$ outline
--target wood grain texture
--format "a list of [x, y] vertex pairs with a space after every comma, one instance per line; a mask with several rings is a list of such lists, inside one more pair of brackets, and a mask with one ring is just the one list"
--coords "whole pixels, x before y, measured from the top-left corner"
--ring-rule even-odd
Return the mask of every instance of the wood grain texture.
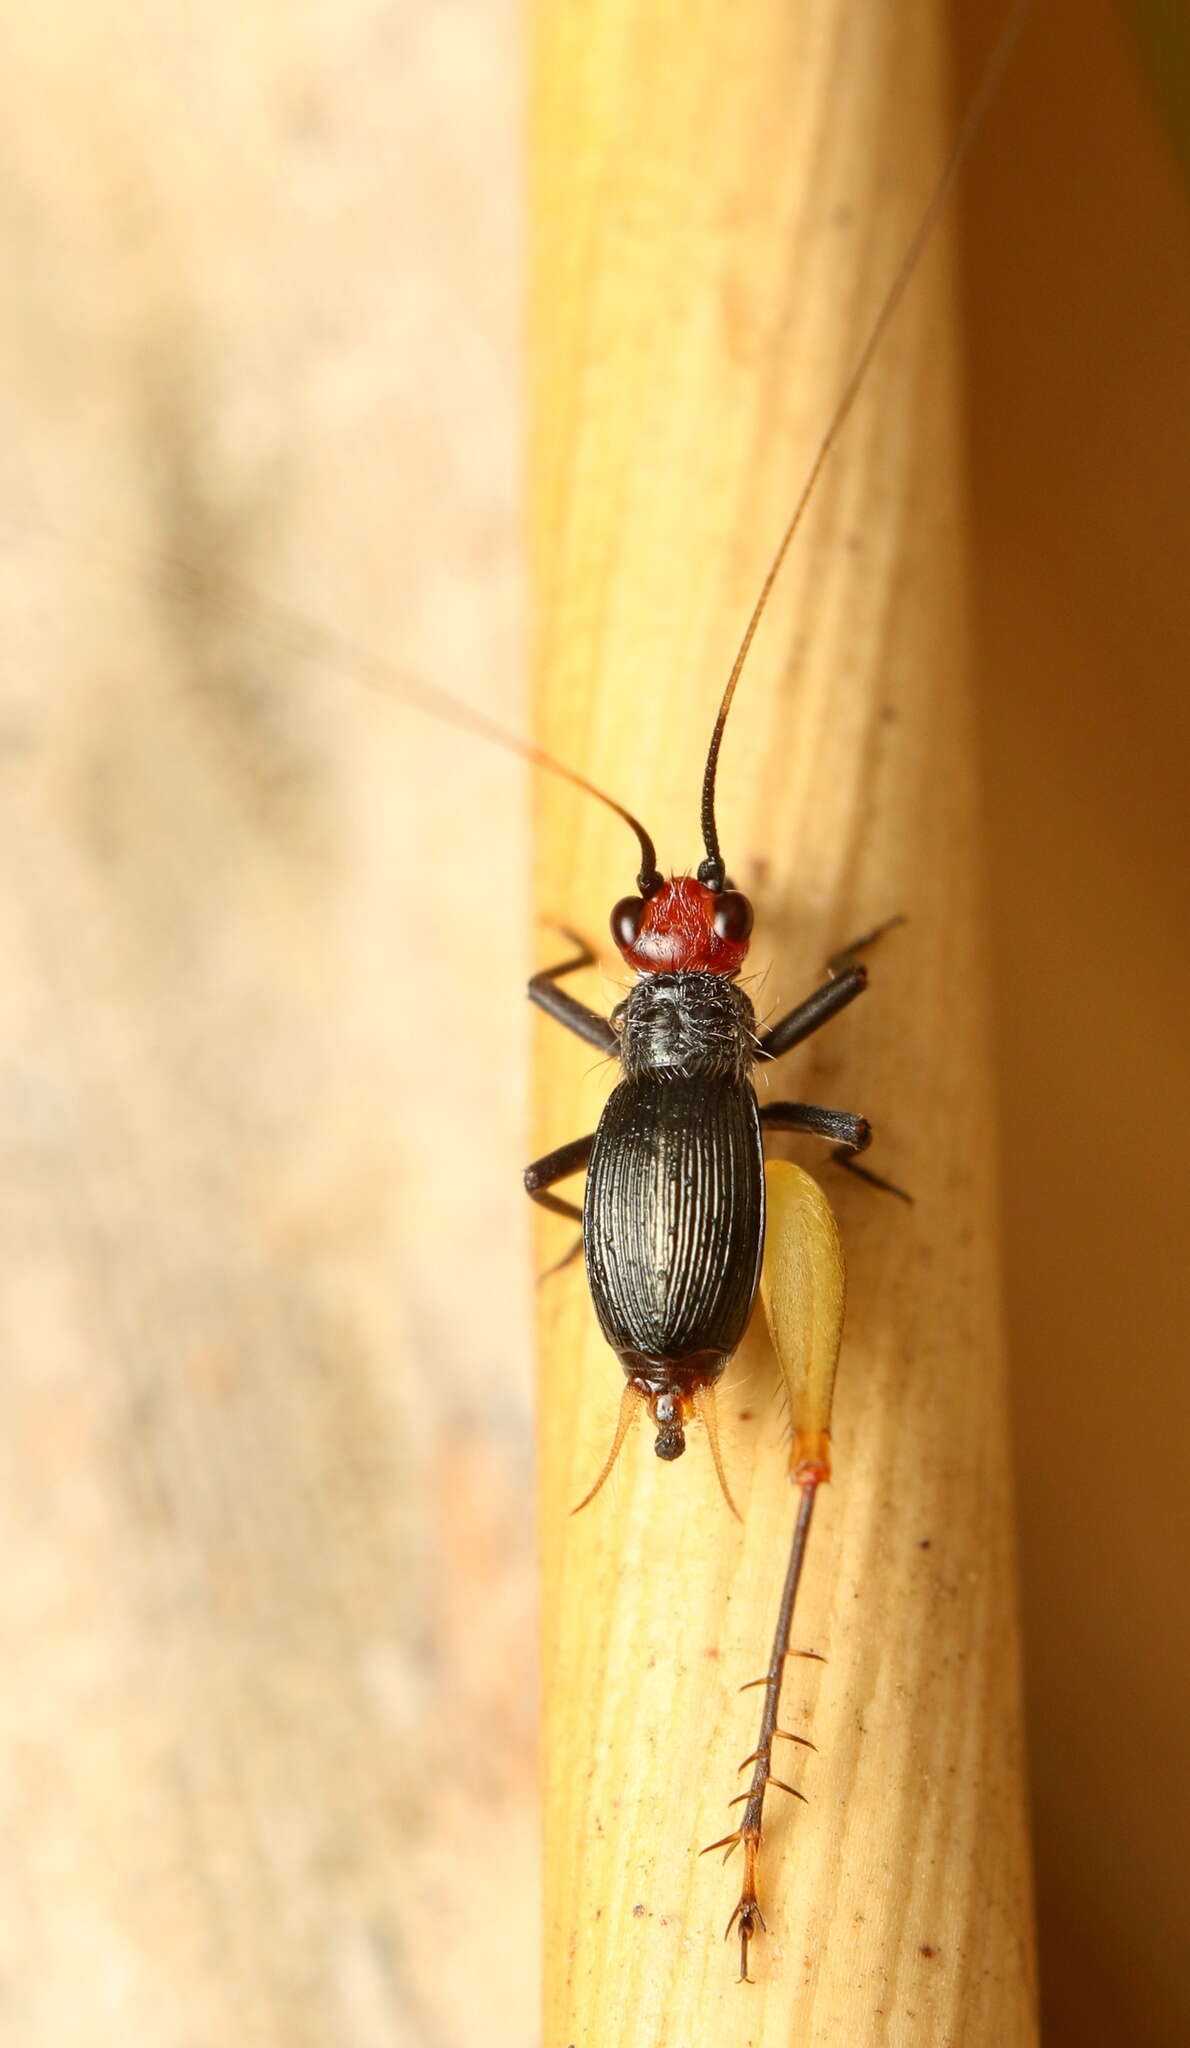
[[[754, 1331], [726, 1382], [725, 1453], [744, 1526], [727, 1518], [703, 1446], [664, 1469], [636, 1437], [597, 1504], [570, 1521], [610, 1437], [620, 1382], [574, 1270], [544, 1293], [540, 1420], [545, 1682], [547, 2048], [698, 2048], [701, 2043], [1030, 2043], [1036, 2035], [998, 1314], [969, 718], [963, 679], [962, 522], [951, 279], [944, 241], [932, 251], [875, 370], [758, 642], [725, 751], [721, 822], [729, 864], [760, 910], [753, 952], [764, 1011], [774, 1014], [811, 987], [829, 950], [897, 909], [912, 919], [874, 958], [872, 993], [780, 1071], [779, 1092], [867, 1112], [879, 1128], [878, 1163], [915, 1190], [911, 1214], [855, 1185], [831, 1182], [847, 1250], [851, 1299], [835, 1417], [836, 1480], [821, 1502], [797, 1634], [830, 1660], [791, 1671], [785, 1719], [820, 1745], [798, 1776], [812, 1803], [776, 1817], [762, 1867], [770, 1928], [752, 1989], [740, 1988], [721, 1938], [736, 1882], [696, 1849], [723, 1833], [735, 1762], [751, 1748], [754, 1708], [736, 1689], [763, 1665], [792, 1517], [770, 1355]], [[642, 814], [677, 869], [695, 863], [698, 773], [718, 687], [816, 439], [943, 158], [949, 120], [935, 7], [637, 7], [606, 0], [586, 10], [541, 5], [535, 23], [532, 511], [541, 735]], [[597, 937], [636, 866], [624, 828], [560, 790], [541, 791], [538, 904]], [[539, 1150], [593, 1127], [609, 1079], [583, 1047], [543, 1024], [539, 1044]], [[611, 965], [586, 991], [606, 1004], [619, 977]]]

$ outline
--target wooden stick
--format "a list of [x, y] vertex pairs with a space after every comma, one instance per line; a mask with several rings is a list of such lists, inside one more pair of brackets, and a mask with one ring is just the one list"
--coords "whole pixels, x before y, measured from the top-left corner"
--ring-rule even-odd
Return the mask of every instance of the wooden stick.
[[[607, 1451], [622, 1384], [574, 1266], [543, 1289], [540, 1425], [544, 1607], [547, 2048], [903, 2042], [1010, 2048], [1036, 2038], [991, 1187], [990, 1130], [973, 865], [971, 744], [964, 687], [953, 291], [944, 238], [930, 252], [877, 362], [760, 633], [723, 752], [720, 820], [732, 877], [758, 901], [757, 1003], [772, 1014], [810, 988], [829, 951], [899, 909], [911, 920], [873, 955], [871, 994], [780, 1070], [777, 1091], [869, 1113], [878, 1129], [873, 1165], [914, 1190], [912, 1211], [824, 1168], [847, 1250], [850, 1297], [835, 1416], [835, 1480], [822, 1496], [803, 1583], [796, 1638], [829, 1659], [793, 1665], [783, 1721], [817, 1743], [761, 1852], [768, 1936], [754, 1948], [755, 1985], [740, 1987], [722, 1935], [737, 1881], [696, 1851], [726, 1830], [736, 1762], [752, 1748], [757, 1695], [737, 1692], [764, 1667], [794, 1514], [771, 1357], [757, 1321], [724, 1386], [724, 1453], [743, 1528], [724, 1509], [704, 1440], [674, 1469], [633, 1435], [598, 1501], [570, 1519]], [[532, 519], [538, 624], [539, 737], [645, 817], [666, 865], [696, 864], [698, 778], [718, 690], [813, 448], [944, 159], [950, 120], [934, 0], [857, 10], [839, 0], [563, 5], [544, 0], [534, 26]], [[541, 790], [538, 908], [601, 939], [612, 900], [632, 888], [635, 848], [621, 825], [561, 787]], [[540, 1026], [540, 1149], [592, 1128], [612, 1076], [579, 1042]], [[609, 1005], [623, 977], [610, 965], [585, 992]], [[542, 1259], [562, 1249], [562, 1224], [544, 1224]]]

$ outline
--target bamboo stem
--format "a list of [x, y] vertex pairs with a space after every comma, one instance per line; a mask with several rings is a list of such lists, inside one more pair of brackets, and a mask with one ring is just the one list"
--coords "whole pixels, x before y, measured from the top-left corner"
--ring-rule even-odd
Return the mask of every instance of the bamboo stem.
[[[990, 1209], [990, 1132], [973, 880], [970, 735], [963, 688], [954, 318], [943, 245], [927, 257], [870, 378], [758, 637], [723, 752], [720, 823], [732, 876], [757, 902], [758, 1004], [774, 1014], [811, 986], [828, 951], [898, 909], [912, 920], [872, 958], [872, 993], [780, 1069], [778, 1092], [870, 1113], [879, 1134], [874, 1164], [915, 1191], [912, 1212], [824, 1170], [847, 1248], [850, 1299], [835, 1415], [835, 1482], [823, 1492], [803, 1579], [796, 1635], [830, 1660], [793, 1666], [782, 1720], [818, 1743], [797, 1777], [811, 1804], [777, 1814], [761, 1855], [767, 1937], [754, 1948], [755, 1985], [740, 1988], [721, 1934], [739, 1887], [697, 1849], [725, 1832], [736, 1764], [755, 1744], [755, 1678], [770, 1641], [795, 1507], [781, 1450], [775, 1368], [757, 1319], [721, 1397], [725, 1457], [743, 1528], [724, 1509], [704, 1441], [672, 1469], [631, 1436], [603, 1494], [571, 1520], [607, 1449], [621, 1384], [575, 1267], [543, 1290], [541, 1400], [546, 1810], [546, 2048], [957, 2041], [1007, 2048], [1036, 2038], [1004, 1421]], [[857, 12], [836, 0], [686, 7], [605, 0], [578, 10], [545, 1], [535, 23], [532, 480], [541, 740], [640, 813], [674, 867], [696, 864], [699, 772], [718, 689], [811, 453], [944, 157], [948, 122], [934, 0]], [[597, 807], [551, 787], [540, 794], [539, 908], [596, 936], [635, 872], [631, 838]], [[610, 1077], [578, 1042], [541, 1027], [540, 1149], [593, 1127]], [[608, 1005], [614, 980], [590, 975], [586, 995]]]

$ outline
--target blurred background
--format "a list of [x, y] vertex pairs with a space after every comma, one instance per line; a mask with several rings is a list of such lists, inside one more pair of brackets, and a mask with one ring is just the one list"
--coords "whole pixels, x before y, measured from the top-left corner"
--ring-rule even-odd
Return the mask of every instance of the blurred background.
[[[1190, 529], [1185, 482], [1190, 462], [1190, 67], [1190, 17], [1179, 7], [1040, 4], [965, 180], [961, 207], [967, 336], [975, 674], [980, 722], [999, 1096], [1006, 1303], [1014, 1400], [1029, 1735], [1046, 2041], [1052, 2043], [1177, 2042], [1190, 2038], [1190, 1997], [1178, 1959], [1185, 1941], [1190, 1513], [1187, 1234], [1190, 1217], [1187, 920], [1190, 903]], [[987, 31], [985, 7], [961, 8], [960, 73], [972, 80]]]
[[[145, 0], [118, 15], [54, 1], [3, 28], [0, 141], [0, 727], [3, 1369], [0, 2040], [35, 2048], [121, 2039], [161, 2047], [526, 2043], [536, 2038], [536, 1850], [528, 1235], [517, 1177], [525, 1151], [528, 787], [516, 764], [381, 700], [384, 660], [527, 726], [520, 535], [523, 23], [504, 0], [182, 11]], [[1173, 8], [1041, 0], [965, 178], [959, 210], [967, 339], [973, 651], [980, 724], [1046, 2041], [1184, 2041], [1186, 1606], [1187, 850], [1190, 650], [1186, 27]], [[971, 89], [990, 33], [986, 6], [955, 0], [955, 96]]]

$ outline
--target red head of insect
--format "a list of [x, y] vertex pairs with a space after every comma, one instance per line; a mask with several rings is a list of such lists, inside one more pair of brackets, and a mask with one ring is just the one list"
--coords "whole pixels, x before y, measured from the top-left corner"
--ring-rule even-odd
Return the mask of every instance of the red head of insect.
[[719, 750], [741, 663], [748, 646], [746, 641], [728, 682], [714, 726], [704, 770], [700, 821], [707, 855], [695, 876], [673, 877], [666, 883], [648, 858], [652, 845], [635, 820], [631, 820], [646, 855], [638, 878], [639, 894], [621, 899], [612, 910], [611, 933], [624, 959], [641, 973], [676, 973], [693, 970], [734, 977], [745, 959], [753, 923], [753, 908], [745, 895], [730, 885], [720, 847], [715, 811], [715, 789]]
[[713, 889], [697, 878], [686, 876], [661, 883], [651, 895], [621, 898], [612, 912], [610, 931], [626, 962], [643, 973], [661, 973], [697, 970], [733, 976], [738, 973], [745, 957], [753, 920], [751, 904], [741, 892], [728, 888]]

